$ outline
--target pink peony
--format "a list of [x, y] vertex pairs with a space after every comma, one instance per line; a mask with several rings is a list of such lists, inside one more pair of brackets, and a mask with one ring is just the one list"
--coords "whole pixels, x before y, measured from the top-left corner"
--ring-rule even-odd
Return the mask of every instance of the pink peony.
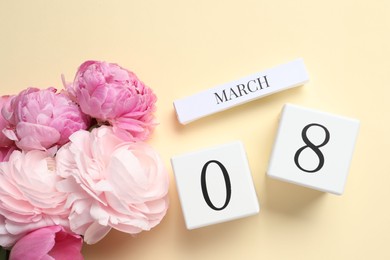
[[67, 142], [69, 137], [72, 133], [81, 129], [87, 129], [89, 126], [89, 118], [81, 112], [78, 106], [67, 95], [60, 93], [56, 93], [56, 88], [50, 88], [43, 90], [35, 88], [28, 88], [10, 99], [5, 105], [2, 110], [2, 114], [10, 126], [9, 129], [3, 130], [4, 134], [10, 139], [15, 141], [17, 146], [26, 151], [35, 149], [44, 150], [57, 145], [61, 146]]
[[66, 232], [62, 226], [50, 226], [38, 229], [26, 235], [19, 240], [12, 249], [10, 255], [10, 260], [27, 260], [25, 259], [34, 260], [48, 259], [65, 260], [69, 259], [76, 260], [80, 260], [84, 259], [80, 251], [81, 251], [83, 241], [80, 236]]
[[67, 179], [61, 182], [59, 188], [70, 193], [67, 205], [71, 206], [70, 221], [71, 229], [75, 232], [84, 236], [84, 240], [90, 244], [95, 243], [105, 236], [111, 228], [132, 234], [138, 233], [144, 230], [149, 230], [160, 222], [165, 215], [168, 205], [168, 193], [169, 180], [168, 175], [161, 159], [151, 147], [142, 142], [124, 142], [114, 134], [113, 129], [107, 126], [93, 129], [91, 133], [84, 131], [75, 132], [70, 138], [71, 142], [63, 146], [58, 152], [56, 157], [58, 174]]
[[[14, 142], [5, 136], [3, 132], [2, 133], [3, 129], [10, 127], [8, 123], [0, 113], [0, 148], [5, 147], [9, 147], [14, 145]], [[8, 100], [10, 99], [10, 96], [1, 96], [0, 99], [0, 111]]]
[[155, 103], [157, 99], [152, 90], [141, 82], [134, 73], [127, 70], [116, 64], [96, 61], [85, 61], [79, 68], [76, 74], [73, 84], [67, 86], [67, 90], [75, 99], [83, 112], [96, 119], [100, 124], [104, 124], [108, 123], [114, 127], [114, 130], [123, 129], [127, 131], [127, 139], [146, 140], [149, 136], [155, 125], [153, 113], [155, 110]]
[[0, 246], [7, 247], [12, 246], [16, 240], [33, 230], [46, 226], [55, 225], [69, 226], [68, 218], [70, 210], [65, 208], [65, 204], [68, 194], [61, 192], [56, 189], [56, 185], [62, 178], [56, 174], [55, 163], [54, 158], [48, 156], [46, 152], [36, 150], [27, 152], [15, 151], [11, 154], [8, 162], [0, 162]]
[[[17, 149], [17, 148], [14, 142], [4, 135], [3, 130], [8, 128], [10, 127], [8, 121], [4, 119], [0, 112], [0, 162], [8, 161], [9, 158], [12, 152]], [[0, 111], [9, 100], [12, 96], [1, 96], [0, 99]]]

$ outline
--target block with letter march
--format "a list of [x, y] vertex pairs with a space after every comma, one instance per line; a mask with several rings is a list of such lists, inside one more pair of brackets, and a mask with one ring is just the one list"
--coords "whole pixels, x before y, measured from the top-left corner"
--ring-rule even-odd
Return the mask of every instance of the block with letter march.
[[302, 85], [308, 81], [309, 78], [302, 58], [292, 61], [264, 71], [253, 74], [237, 80], [232, 81], [198, 93], [191, 96], [179, 99], [174, 101], [174, 105], [178, 119], [181, 124], [186, 124], [197, 119], [228, 109], [247, 102], [267, 96], [271, 94]]

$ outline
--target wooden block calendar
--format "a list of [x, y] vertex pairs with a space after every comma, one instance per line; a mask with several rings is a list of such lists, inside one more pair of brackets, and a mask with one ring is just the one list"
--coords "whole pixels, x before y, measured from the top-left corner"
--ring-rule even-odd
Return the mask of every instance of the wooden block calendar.
[[[290, 104], [285, 104], [281, 114], [279, 126], [270, 158], [267, 174], [270, 177], [326, 192], [339, 195], [343, 193], [359, 128], [358, 120]], [[188, 229], [192, 229], [253, 215], [259, 213], [259, 206], [243, 144], [239, 142], [233, 142], [173, 157], [171, 161], [174, 172], [185, 222]], [[243, 79], [222, 85], [174, 102], [179, 121], [184, 124], [204, 116], [292, 87], [298, 86], [309, 80], [302, 58], [258, 74], [252, 75]], [[263, 174], [257, 172], [253, 174]]]

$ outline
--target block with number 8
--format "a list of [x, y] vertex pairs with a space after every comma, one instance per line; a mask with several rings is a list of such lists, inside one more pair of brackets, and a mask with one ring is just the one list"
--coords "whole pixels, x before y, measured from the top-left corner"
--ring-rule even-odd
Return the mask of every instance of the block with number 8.
[[357, 120], [301, 107], [289, 104], [286, 104], [283, 109], [276, 138], [270, 160], [269, 167], [267, 173], [270, 177], [315, 189], [340, 195], [343, 193], [358, 133], [359, 125], [359, 121]]
[[241, 142], [235, 142], [183, 155], [176, 156], [171, 159], [183, 213], [187, 229], [192, 229], [253, 215], [259, 212], [259, 206], [244, 148]]

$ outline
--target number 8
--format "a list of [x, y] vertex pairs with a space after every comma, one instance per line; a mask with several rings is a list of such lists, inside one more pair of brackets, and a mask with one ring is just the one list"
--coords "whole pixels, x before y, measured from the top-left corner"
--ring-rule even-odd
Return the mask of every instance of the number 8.
[[[301, 170], [305, 172], [312, 173], [319, 171], [323, 166], [324, 164], [324, 157], [322, 153], [319, 148], [325, 145], [329, 142], [330, 138], [330, 134], [327, 128], [320, 124], [312, 123], [313, 124], [306, 125], [303, 129], [301, 134], [302, 138], [302, 139], [306, 145], [297, 150], [294, 157], [294, 161], [297, 167]], [[319, 162], [318, 166], [315, 169], [311, 170], [304, 169], [299, 163], [299, 157], [302, 151], [306, 149], [307, 148], [309, 148], [318, 156]], [[308, 129], [313, 126], [317, 126], [323, 129], [325, 133], [325, 139], [321, 144], [317, 145], [315, 145], [308, 139], [307, 134]]]

